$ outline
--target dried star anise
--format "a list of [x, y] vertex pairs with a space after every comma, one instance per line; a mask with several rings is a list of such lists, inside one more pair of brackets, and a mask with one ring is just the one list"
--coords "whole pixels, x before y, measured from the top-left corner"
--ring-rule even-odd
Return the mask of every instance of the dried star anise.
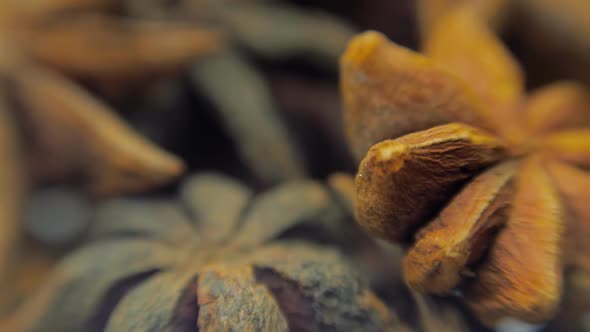
[[144, 190], [168, 182], [183, 172], [183, 161], [159, 149], [137, 134], [115, 115], [111, 113], [111, 108], [96, 99], [63, 74], [67, 73], [80, 78], [104, 81], [123, 80], [176, 67], [200, 55], [209, 54], [217, 48], [218, 34], [189, 25], [167, 23], [125, 18], [111, 13], [117, 6], [117, 1], [103, 0], [84, 1], [78, 0], [55, 0], [25, 1], [10, 0], [3, 2], [0, 14], [0, 152], [4, 165], [0, 173], [0, 276], [16, 239], [23, 201], [28, 190], [37, 185], [59, 182], [80, 185], [90, 194], [105, 195]]
[[370, 233], [390, 241], [409, 243], [409, 250], [404, 260], [405, 280], [413, 288], [427, 293], [444, 294], [461, 286], [467, 304], [485, 324], [492, 324], [507, 315], [531, 322], [542, 322], [554, 316], [562, 296], [564, 268], [586, 269], [587, 264], [572, 253], [587, 246], [588, 207], [581, 202], [590, 197], [589, 175], [582, 169], [590, 167], [590, 101], [582, 88], [574, 83], [557, 83], [542, 89], [525, 98], [522, 75], [516, 62], [477, 15], [467, 8], [458, 8], [440, 18], [425, 41], [423, 56], [392, 43], [379, 33], [367, 32], [353, 39], [341, 60], [342, 86], [349, 139], [354, 152], [361, 161], [356, 178], [357, 197], [356, 216], [359, 223]]
[[227, 39], [227, 47], [215, 56], [194, 62], [191, 78], [197, 90], [210, 100], [223, 125], [232, 137], [242, 158], [260, 180], [270, 184], [287, 179], [300, 178], [306, 175], [305, 159], [297, 145], [293, 141], [289, 126], [282, 119], [278, 111], [268, 82], [251, 57], [274, 60], [303, 57], [321, 66], [336, 70], [338, 57], [346, 46], [346, 41], [353, 36], [354, 30], [345, 23], [329, 15], [287, 4], [280, 1], [261, 1], [221, 0], [217, 1], [185, 0], [173, 2], [159, 0], [126, 0], [127, 7], [140, 15], [162, 17], [172, 20], [201, 23], [221, 31]]
[[312, 181], [291, 182], [256, 196], [246, 187], [237, 182], [215, 174], [205, 174], [191, 177], [181, 189], [180, 199], [161, 199], [143, 200], [119, 199], [103, 204], [90, 231], [92, 242], [69, 256], [61, 263], [35, 298], [0, 328], [12, 331], [200, 331], [386, 331], [398, 324], [383, 303], [364, 286], [347, 262], [334, 248], [313, 244], [294, 237], [278, 239], [281, 235], [308, 222], [316, 226], [338, 227], [338, 221], [346, 212], [338, 196], [339, 189], [331, 189]]

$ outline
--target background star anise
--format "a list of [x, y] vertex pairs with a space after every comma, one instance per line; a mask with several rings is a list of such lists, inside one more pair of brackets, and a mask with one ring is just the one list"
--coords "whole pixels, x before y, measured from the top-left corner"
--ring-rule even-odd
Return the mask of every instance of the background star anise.
[[554, 316], [561, 298], [563, 271], [571, 266], [583, 269], [583, 263], [573, 261], [570, 246], [585, 246], [581, 238], [588, 221], [587, 208], [578, 202], [589, 194], [588, 175], [582, 169], [590, 167], [590, 131], [588, 127], [590, 103], [582, 88], [572, 83], [559, 83], [543, 88], [524, 99], [523, 79], [519, 68], [508, 52], [473, 11], [463, 8], [449, 11], [433, 27], [424, 44], [425, 57], [391, 43], [378, 33], [369, 32], [354, 38], [342, 59], [342, 89], [346, 110], [347, 129], [353, 150], [362, 160], [356, 177], [357, 195], [356, 213], [359, 223], [373, 234], [391, 241], [410, 242], [410, 247], [404, 261], [405, 279], [410, 286], [424, 292], [444, 294], [460, 286], [471, 309], [488, 325], [503, 317], [510, 316], [533, 322], [542, 322]]
[[[564, 282], [558, 314], [542, 330], [583, 331], [590, 305], [590, 278], [586, 244], [588, 169], [571, 147], [586, 149], [576, 135], [558, 135], [587, 127], [587, 95], [577, 83], [558, 83], [524, 97], [520, 71], [526, 71], [529, 90], [558, 77], [587, 78], [586, 18], [590, 14], [587, 0], [216, 0], [35, 0], [29, 1], [5, 0], [0, 15], [0, 149], [7, 172], [0, 175], [0, 219], [1, 237], [12, 240], [17, 220], [26, 230], [0, 283], [0, 330], [145, 330], [149, 326], [173, 330], [224, 330], [227, 319], [237, 329], [342, 330], [390, 327], [396, 331], [487, 331], [466, 308], [481, 297], [479, 315], [492, 320], [516, 301], [521, 306], [547, 296], [546, 307], [531, 309], [536, 316], [550, 309], [560, 275]], [[347, 24], [380, 31], [401, 46], [416, 47], [419, 34], [428, 42], [426, 58], [380, 41], [382, 51], [361, 47], [353, 58], [379, 58], [348, 76], [369, 83], [348, 96], [358, 110], [375, 110], [348, 128], [359, 160], [366, 157], [358, 184], [366, 183], [370, 197], [355, 208], [355, 183], [350, 175], [331, 176], [336, 171], [355, 171], [342, 131], [336, 61], [352, 33]], [[184, 168], [228, 173], [258, 190], [278, 181], [305, 176], [328, 179], [326, 184], [301, 180], [258, 195], [229, 179], [211, 174], [189, 179], [178, 198], [170, 196], [177, 184], [162, 186]], [[469, 19], [449, 19], [446, 15], [458, 8], [473, 8], [479, 20], [501, 37], [520, 64]], [[396, 219], [396, 223], [364, 225], [388, 240], [367, 237], [352, 221], [354, 211], [364, 212], [364, 220]], [[238, 214], [224, 202], [238, 197], [221, 188], [233, 188], [247, 201]], [[142, 195], [99, 204], [98, 199], [131, 191]], [[159, 150], [131, 130], [125, 123], [183, 160]], [[533, 294], [522, 280], [550, 285]], [[71, 251], [49, 279], [46, 274], [60, 257]], [[512, 331], [511, 320], [501, 321], [496, 331]], [[505, 243], [524, 243], [521, 257]], [[503, 292], [486, 286], [496, 282], [510, 285]], [[525, 259], [514, 278], [513, 262]], [[511, 302], [495, 301], [492, 294], [511, 298]], [[387, 185], [392, 183], [405, 192], [400, 196]], [[371, 52], [391, 54], [390, 62]], [[253, 219], [273, 220], [258, 225]], [[527, 219], [541, 220], [529, 227]]]
[[108, 202], [101, 207], [90, 231], [92, 241], [66, 258], [31, 302], [1, 328], [13, 331], [128, 331], [132, 330], [187, 331], [251, 330], [262, 331], [383, 331], [393, 329], [398, 323], [385, 306], [368, 289], [343, 256], [333, 248], [315, 245], [295, 237], [281, 238], [291, 230], [306, 223], [331, 228], [340, 226], [339, 221], [346, 212], [338, 198], [338, 192], [311, 181], [291, 182], [256, 196], [246, 187], [230, 179], [212, 174], [204, 174], [191, 177], [181, 189], [180, 199], [129, 200], [121, 199]]
[[308, 67], [316, 68], [320, 71], [336, 72], [338, 58], [354, 31], [348, 24], [334, 17], [316, 10], [303, 9], [282, 1], [241, 1], [227, 0], [217, 1], [185, 0], [172, 3], [158, 0], [146, 1], [127, 0], [126, 4], [129, 11], [141, 16], [151, 16], [176, 21], [184, 21], [202, 24], [222, 32], [226, 40], [226, 47], [214, 57], [196, 61], [190, 74], [191, 87], [209, 101], [212, 111], [231, 138], [235, 147], [241, 158], [260, 182], [267, 185], [287, 179], [300, 178], [308, 174], [308, 164], [313, 160], [307, 160], [301, 150], [310, 150], [293, 139], [295, 129], [292, 123], [287, 123], [290, 119], [280, 112], [269, 81], [262, 69], [266, 64], [305, 59]]
[[130, 79], [176, 68], [197, 56], [209, 54], [217, 48], [218, 34], [186, 24], [177, 24], [126, 18], [115, 13], [117, 1], [89, 1], [43, 0], [28, 2], [9, 0], [3, 3], [0, 15], [0, 153], [4, 162], [1, 170], [0, 219], [0, 278], [3, 274], [6, 262], [13, 253], [13, 244], [18, 238], [18, 224], [22, 218], [21, 211], [28, 191], [40, 185], [59, 183], [77, 185], [90, 194], [103, 196], [144, 190], [164, 184], [182, 173], [184, 166], [178, 158], [157, 148], [132, 130], [105, 104], [80, 87], [71, 77], [107, 82]]

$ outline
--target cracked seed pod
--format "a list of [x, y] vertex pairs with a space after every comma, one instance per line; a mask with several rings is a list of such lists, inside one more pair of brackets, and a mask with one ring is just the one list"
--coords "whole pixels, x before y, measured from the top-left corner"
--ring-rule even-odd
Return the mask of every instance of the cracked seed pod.
[[351, 27], [331, 16], [279, 2], [259, 1], [240, 1], [226, 0], [218, 1], [184, 0], [171, 5], [165, 1], [151, 0], [147, 6], [144, 0], [126, 0], [129, 10], [142, 15], [163, 16], [173, 20], [185, 20], [206, 24], [223, 32], [227, 39], [227, 47], [216, 56], [194, 62], [191, 78], [197, 89], [210, 99], [224, 127], [233, 139], [242, 158], [260, 180], [272, 184], [286, 179], [301, 178], [307, 173], [304, 158], [291, 137], [289, 128], [278, 113], [269, 84], [259, 69], [250, 61], [248, 54], [271, 60], [279, 60], [297, 57], [303, 57], [314, 63], [333, 69], [337, 69], [337, 59], [354, 33]]
[[404, 262], [404, 276], [409, 286], [424, 293], [447, 294], [457, 288], [461, 289], [468, 306], [488, 326], [505, 317], [513, 317], [535, 323], [545, 322], [555, 316], [562, 298], [563, 285], [569, 278], [563, 272], [583, 266], [583, 262], [569, 259], [576, 252], [570, 245], [584, 245], [588, 220], [585, 206], [578, 203], [590, 196], [580, 185], [570, 188], [561, 184], [565, 180], [585, 184], [590, 176], [586, 171], [590, 166], [590, 100], [583, 88], [574, 83], [556, 83], [525, 96], [521, 71], [514, 59], [473, 11], [463, 6], [442, 16], [424, 43], [424, 56], [392, 43], [379, 33], [368, 32], [353, 38], [341, 60], [341, 87], [345, 105], [347, 130], [352, 149], [361, 160], [356, 179], [356, 215], [358, 223], [374, 236], [409, 245]]
[[291, 182], [256, 196], [248, 188], [230, 179], [212, 174], [192, 176], [182, 187], [179, 199], [163, 200], [141, 200], [120, 199], [105, 203], [99, 210], [90, 232], [91, 242], [65, 258], [35, 297], [0, 327], [12, 331], [225, 331], [393, 331], [398, 323], [385, 306], [366, 287], [343, 256], [333, 248], [323, 247], [295, 239], [277, 239], [285, 232], [307, 223], [323, 227], [334, 227], [345, 212], [339, 202], [336, 193], [313, 181]]

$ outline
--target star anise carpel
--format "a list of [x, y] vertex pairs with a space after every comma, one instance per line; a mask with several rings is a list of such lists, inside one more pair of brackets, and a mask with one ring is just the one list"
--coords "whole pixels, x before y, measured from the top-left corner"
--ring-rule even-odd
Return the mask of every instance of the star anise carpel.
[[449, 11], [438, 20], [424, 41], [422, 55], [397, 45], [376, 32], [366, 32], [354, 38], [341, 59], [341, 87], [345, 105], [347, 130], [352, 150], [361, 161], [356, 178], [356, 220], [370, 233], [390, 241], [405, 243], [409, 247], [404, 262], [404, 273], [407, 284], [416, 290], [436, 294], [446, 294], [460, 287], [469, 306], [483, 322], [491, 325], [507, 315], [531, 322], [544, 322], [554, 315], [561, 300], [565, 269], [573, 265], [569, 245], [583, 246], [583, 230], [590, 221], [587, 208], [578, 202], [590, 195], [589, 174], [585, 172], [590, 166], [590, 100], [582, 87], [570, 82], [555, 83], [525, 95], [523, 75], [517, 63], [477, 14], [465, 7]]
[[141, 191], [165, 184], [181, 174], [185, 166], [180, 159], [160, 149], [136, 133], [106, 104], [77, 84], [75, 78], [114, 83], [176, 68], [201, 56], [210, 54], [218, 49], [219, 37], [217, 33], [191, 25], [129, 18], [117, 13], [118, 1], [42, 0], [31, 2], [10, 0], [3, 3], [0, 15], [0, 113], [2, 133], [0, 153], [4, 162], [0, 173], [7, 178], [2, 184], [1, 202], [2, 228], [0, 243], [0, 273], [16, 239], [21, 210], [27, 191], [39, 186], [56, 183], [80, 186], [90, 195], [101, 196]]
[[[217, 174], [199, 174], [190, 178], [182, 186], [179, 197], [143, 199], [120, 198], [101, 204], [89, 232], [92, 241], [65, 257], [35, 296], [17, 313], [0, 324], [0, 329], [12, 331], [334, 331], [396, 331], [397, 319], [355, 273], [347, 258], [333, 246], [315, 244], [301, 236], [285, 236], [289, 231], [307, 224], [317, 226], [316, 231], [322, 232], [331, 227], [342, 228], [344, 218], [348, 213], [339, 201], [337, 188], [306, 180], [292, 181], [258, 195], [239, 182]], [[329, 232], [336, 237], [341, 233]]]

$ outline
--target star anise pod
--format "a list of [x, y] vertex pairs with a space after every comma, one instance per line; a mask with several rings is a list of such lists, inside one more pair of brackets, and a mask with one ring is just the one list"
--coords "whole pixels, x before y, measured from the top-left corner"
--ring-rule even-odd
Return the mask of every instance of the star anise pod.
[[125, 19], [109, 13], [117, 1], [41, 0], [32, 2], [9, 0], [3, 3], [0, 18], [0, 153], [4, 163], [0, 174], [2, 178], [0, 190], [0, 274], [17, 236], [22, 204], [27, 191], [37, 185], [59, 182], [80, 185], [90, 194], [107, 195], [144, 190], [167, 182], [179, 175], [184, 167], [182, 161], [153, 145], [138, 135], [113, 113], [110, 107], [95, 98], [62, 73], [67, 73], [79, 77], [100, 80], [122, 79], [170, 68], [192, 60], [196, 56], [211, 53], [217, 46], [217, 34], [188, 25]]
[[64, 259], [35, 298], [1, 327], [11, 331], [131, 331], [135, 330], [180, 331], [383, 331], [392, 329], [397, 322], [381, 301], [366, 287], [344, 257], [334, 248], [312, 244], [297, 237], [280, 238], [303, 224], [332, 228], [345, 212], [335, 189], [331, 189], [316, 182], [303, 180], [288, 183], [256, 196], [245, 186], [228, 178], [213, 174], [203, 174], [192, 177], [183, 185], [179, 199], [117, 199], [103, 204], [90, 231], [91, 242]]
[[442, 17], [427, 38], [421, 55], [390, 42], [380, 33], [367, 32], [353, 39], [341, 60], [342, 90], [346, 112], [347, 131], [353, 151], [361, 161], [356, 178], [357, 199], [356, 219], [369, 232], [386, 240], [410, 244], [404, 262], [405, 281], [413, 288], [426, 293], [445, 294], [460, 286], [469, 306], [484, 323], [491, 324], [504, 317], [509, 316], [532, 322], [542, 322], [554, 316], [561, 299], [565, 268], [585, 268], [586, 264], [575, 252], [587, 247], [588, 208], [582, 202], [590, 196], [589, 175], [583, 169], [590, 167], [590, 103], [584, 90], [574, 83], [555, 83], [525, 97], [522, 74], [518, 65], [492, 32], [473, 11], [462, 7]]
[[192, 80], [197, 90], [210, 100], [223, 125], [231, 136], [242, 158], [260, 180], [271, 184], [282, 180], [303, 177], [307, 172], [304, 157], [292, 138], [289, 127], [279, 113], [268, 82], [252, 57], [274, 61], [302, 57], [315, 64], [336, 70], [338, 58], [345, 47], [347, 40], [353, 36], [354, 30], [345, 23], [329, 15], [287, 4], [280, 1], [259, 1], [224, 0], [216, 1], [190, 0], [177, 1], [173, 4], [159, 0], [127, 0], [128, 8], [139, 15], [163, 17], [173, 20], [183, 20], [205, 24], [222, 32], [227, 39], [227, 47], [216, 56], [195, 62], [191, 75]]

